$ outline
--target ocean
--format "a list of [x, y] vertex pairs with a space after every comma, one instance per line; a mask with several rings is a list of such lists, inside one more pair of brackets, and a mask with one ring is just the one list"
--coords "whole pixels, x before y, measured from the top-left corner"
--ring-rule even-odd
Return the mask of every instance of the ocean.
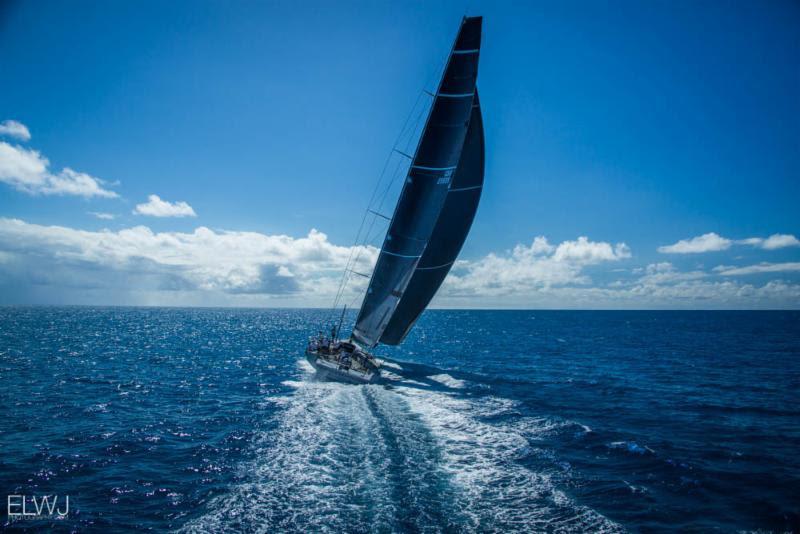
[[517, 531], [525, 532], [800, 531], [800, 312], [604, 311], [427, 311], [401, 347], [379, 347], [375, 355], [386, 360], [383, 385], [356, 386], [316, 381], [302, 354], [306, 341], [329, 313], [319, 310], [44, 307], [6, 307], [0, 309], [0, 487], [5, 496], [70, 496], [67, 517], [9, 518], [4, 501], [0, 526], [25, 530], [121, 531], [470, 532]]

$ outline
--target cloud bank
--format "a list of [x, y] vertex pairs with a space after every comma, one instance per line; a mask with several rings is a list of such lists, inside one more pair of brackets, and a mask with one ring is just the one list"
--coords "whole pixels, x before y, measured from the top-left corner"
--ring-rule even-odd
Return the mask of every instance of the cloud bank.
[[[303, 306], [329, 306], [338, 287], [341, 273], [351, 253], [359, 251], [332, 243], [325, 234], [314, 229], [302, 238], [253, 232], [214, 230], [200, 226], [192, 232], [155, 232], [143, 225], [119, 230], [86, 231], [62, 226], [46, 226], [0, 217], [0, 300], [5, 303], [69, 303], [102, 304]], [[432, 304], [439, 307], [541, 308], [800, 308], [800, 284], [778, 278], [756, 284], [739, 282], [738, 275], [779, 273], [790, 277], [800, 270], [800, 264], [790, 263], [682, 271], [669, 262], [652, 263], [640, 268], [631, 267], [632, 254], [627, 244], [596, 241], [583, 237], [554, 244], [541, 236], [505, 252], [457, 262]], [[360, 262], [352, 268], [360, 272], [370, 273], [379, 252], [373, 247], [360, 248]], [[343, 301], [357, 306], [368, 280], [354, 276]]]
[[[122, 278], [131, 290], [162, 291], [194, 291], [229, 294], [296, 295], [313, 296], [318, 294], [333, 295], [351, 248], [332, 245], [323, 233], [313, 230], [303, 238], [247, 232], [214, 231], [202, 226], [191, 233], [165, 232], [156, 233], [142, 225], [118, 231], [86, 231], [60, 226], [42, 226], [15, 219], [0, 219], [0, 248], [5, 254], [5, 277], [23, 277], [28, 283], [94, 289], [116, 289]], [[358, 268], [369, 270], [377, 255], [377, 249], [365, 248], [361, 255], [363, 259]], [[162, 296], [165, 305], [171, 298]]]

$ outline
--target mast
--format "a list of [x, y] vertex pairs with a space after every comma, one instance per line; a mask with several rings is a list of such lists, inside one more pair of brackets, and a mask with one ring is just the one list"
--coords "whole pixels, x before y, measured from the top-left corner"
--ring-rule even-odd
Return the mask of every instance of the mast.
[[343, 308], [338, 324], [338, 325], [335, 332], [334, 341], [338, 338], [341, 328], [346, 310], [348, 305], [344, 305]]
[[[454, 176], [459, 167], [473, 113], [481, 33], [482, 17], [472, 17], [463, 19], [416, 150], [386, 235], [351, 337], [370, 348], [378, 343], [404, 296], [436, 227], [450, 191]], [[411, 318], [411, 323], [416, 320], [418, 313]], [[440, 282], [433, 288], [432, 297]]]

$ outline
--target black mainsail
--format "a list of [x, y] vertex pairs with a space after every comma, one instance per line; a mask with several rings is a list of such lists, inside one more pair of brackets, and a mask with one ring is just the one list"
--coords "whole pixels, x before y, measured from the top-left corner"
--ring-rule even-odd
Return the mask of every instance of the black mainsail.
[[484, 159], [483, 127], [476, 85], [480, 47], [482, 17], [464, 18], [446, 66], [385, 238], [352, 334], [353, 339], [370, 348], [380, 343], [397, 344], [401, 342], [436, 292], [453, 264], [465, 240], [476, 211], [483, 183]]
[[442, 210], [429, 242], [395, 311], [380, 339], [381, 343], [392, 345], [401, 343], [435, 294], [453, 265], [467, 237], [476, 213], [482, 190], [484, 175], [484, 143], [482, 119], [477, 90], [463, 150]]

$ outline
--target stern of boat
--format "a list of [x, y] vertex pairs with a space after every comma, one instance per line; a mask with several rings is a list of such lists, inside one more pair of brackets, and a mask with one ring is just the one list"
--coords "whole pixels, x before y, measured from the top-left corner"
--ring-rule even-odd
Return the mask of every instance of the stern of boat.
[[310, 343], [305, 352], [306, 358], [315, 370], [320, 378], [354, 384], [369, 384], [377, 382], [380, 377], [380, 361], [353, 343], [347, 342], [338, 342], [329, 344], [320, 344]]

